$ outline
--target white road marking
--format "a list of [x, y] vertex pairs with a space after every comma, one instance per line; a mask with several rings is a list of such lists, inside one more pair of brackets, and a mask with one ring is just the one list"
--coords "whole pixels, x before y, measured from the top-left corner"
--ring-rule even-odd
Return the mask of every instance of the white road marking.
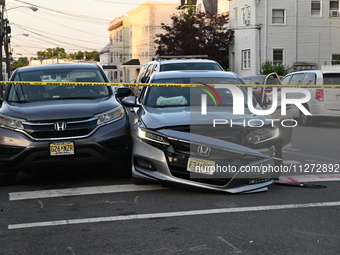
[[156, 190], [167, 189], [158, 184], [152, 185], [143, 185], [125, 184], [123, 185], [116, 185], [104, 186], [88, 187], [76, 188], [60, 189], [42, 190], [38, 191], [18, 192], [9, 193], [9, 200], [12, 201], [17, 200], [38, 199], [42, 198], [63, 197], [68, 196], [89, 195], [111, 193], [142, 191]]
[[8, 225], [8, 230], [15, 229], [55, 226], [76, 224], [93, 223], [106, 222], [123, 221], [143, 219], [148, 219], [170, 217], [179, 217], [188, 216], [207, 215], [212, 214], [233, 213], [243, 212], [264, 211], [272, 210], [293, 209], [306, 208], [325, 207], [340, 206], [340, 201], [335, 202], [330, 202], [310, 203], [298, 204], [276, 205], [263, 206], [245, 207], [227, 208], [213, 209], [203, 210], [187, 211], [169, 212], [161, 213], [141, 214], [122, 216], [100, 217], [94, 218], [76, 219], [42, 222], [30, 223], [14, 224]]

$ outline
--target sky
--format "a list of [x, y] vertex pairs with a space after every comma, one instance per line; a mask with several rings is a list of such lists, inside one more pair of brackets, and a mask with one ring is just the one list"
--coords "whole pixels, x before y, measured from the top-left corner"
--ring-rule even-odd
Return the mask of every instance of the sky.
[[[110, 21], [123, 15], [127, 16], [127, 12], [147, 1], [145, 0], [6, 0], [6, 10], [3, 18], [7, 18], [11, 27], [11, 46], [13, 53], [13, 58], [17, 59], [21, 57], [36, 57], [38, 51], [44, 50], [48, 48], [60, 47], [65, 49], [66, 53], [72, 53], [80, 51], [101, 51], [109, 41], [109, 33], [108, 29]], [[179, 0], [157, 0], [157, 2], [179, 3]], [[33, 11], [29, 7], [34, 5], [39, 10]]]

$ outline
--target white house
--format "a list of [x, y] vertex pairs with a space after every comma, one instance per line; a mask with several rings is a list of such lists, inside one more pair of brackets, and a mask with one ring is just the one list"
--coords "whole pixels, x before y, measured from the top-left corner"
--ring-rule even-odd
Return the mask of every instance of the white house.
[[320, 69], [322, 65], [332, 64], [331, 62], [340, 58], [340, 1], [322, 0], [251, 0], [238, 0], [231, 1], [225, 0], [229, 5], [229, 22], [230, 28], [235, 30], [235, 39], [234, 44], [230, 48], [230, 70], [234, 71], [240, 75], [259, 74], [261, 65], [266, 60], [281, 63], [287, 66], [293, 66], [295, 70], [304, 69]]

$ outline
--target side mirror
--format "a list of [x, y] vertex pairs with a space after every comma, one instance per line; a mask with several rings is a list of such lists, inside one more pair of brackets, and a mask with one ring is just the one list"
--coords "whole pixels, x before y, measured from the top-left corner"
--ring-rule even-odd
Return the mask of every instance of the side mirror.
[[126, 97], [123, 99], [121, 101], [122, 104], [127, 107], [138, 107], [141, 105], [137, 104], [137, 100], [135, 96], [128, 96], [130, 97]]
[[147, 83], [147, 82], [149, 78], [149, 76], [145, 76], [141, 78], [141, 83]]
[[116, 91], [116, 97], [121, 98], [123, 98], [131, 95], [132, 94], [132, 90], [128, 87], [119, 87]]

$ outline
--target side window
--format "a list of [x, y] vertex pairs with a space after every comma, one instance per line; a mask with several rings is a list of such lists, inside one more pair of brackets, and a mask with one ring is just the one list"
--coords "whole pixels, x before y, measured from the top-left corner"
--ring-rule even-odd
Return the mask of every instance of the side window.
[[151, 70], [149, 76], [152, 76], [150, 75], [157, 71], [157, 64], [155, 64], [149, 69]]
[[306, 74], [303, 80], [302, 85], [315, 85], [316, 81], [316, 74], [314, 73], [306, 73]]
[[290, 82], [290, 85], [301, 85], [303, 80], [304, 74], [305, 73], [300, 73], [292, 75], [292, 78]]
[[283, 78], [285, 79], [282, 79], [281, 83], [282, 81], [282, 85], [289, 85], [290, 83], [290, 81], [292, 77], [291, 75], [288, 75]]
[[150, 76], [152, 72], [153, 64], [150, 64], [147, 68], [146, 72], [145, 72], [144, 76]]

